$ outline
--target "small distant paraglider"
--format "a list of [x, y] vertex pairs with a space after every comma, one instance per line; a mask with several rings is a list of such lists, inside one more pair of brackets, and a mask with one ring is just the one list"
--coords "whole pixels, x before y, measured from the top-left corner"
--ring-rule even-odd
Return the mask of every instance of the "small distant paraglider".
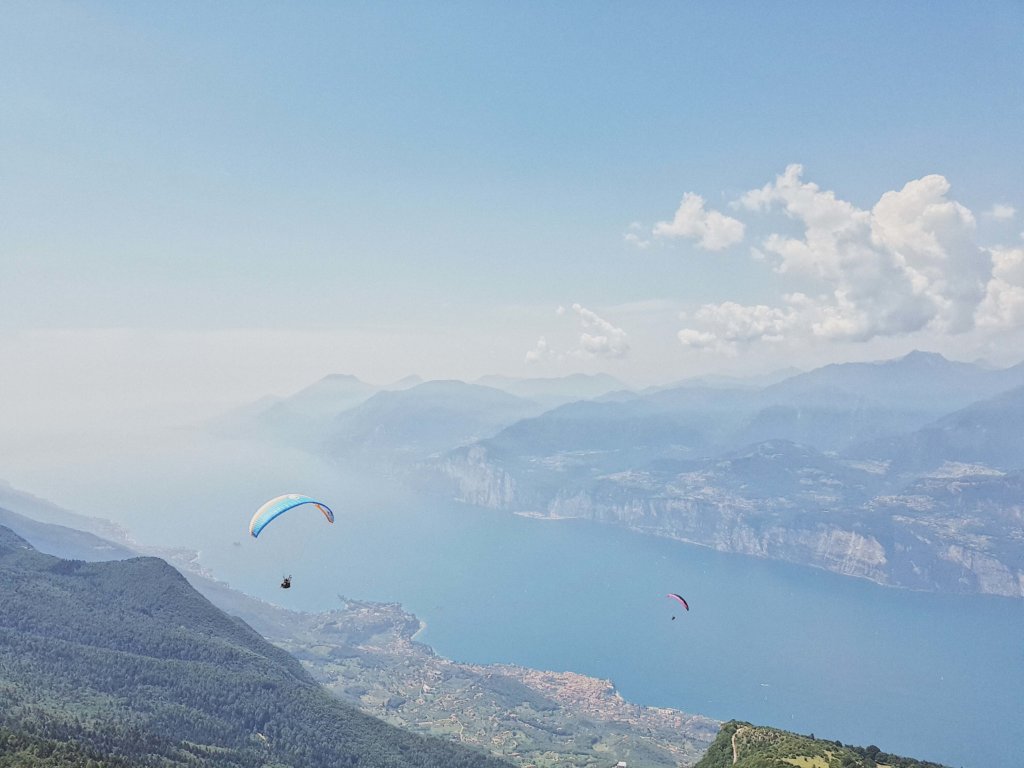
[[689, 606], [687, 602], [681, 595], [674, 593], [669, 593], [667, 597], [677, 600], [683, 606], [685, 610], [689, 611]]
[[293, 578], [289, 575], [284, 577], [280, 585], [281, 589], [291, 589], [291, 579]]
[[[674, 593], [669, 593], [666, 597], [677, 601], [683, 606], [686, 611], [689, 611], [689, 606], [687, 602], [681, 595]], [[672, 621], [676, 620], [676, 616], [672, 616]]]

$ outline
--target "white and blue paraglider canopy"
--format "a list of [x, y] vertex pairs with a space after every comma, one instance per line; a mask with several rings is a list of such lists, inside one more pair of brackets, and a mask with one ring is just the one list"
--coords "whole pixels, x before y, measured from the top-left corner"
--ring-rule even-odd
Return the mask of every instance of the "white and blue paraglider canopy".
[[272, 521], [284, 513], [297, 507], [308, 504], [316, 506], [321, 512], [329, 523], [334, 523], [334, 515], [331, 509], [321, 502], [308, 496], [297, 494], [286, 494], [269, 500], [258, 509], [250, 521], [249, 528], [250, 533], [254, 538], [259, 536], [260, 532]]

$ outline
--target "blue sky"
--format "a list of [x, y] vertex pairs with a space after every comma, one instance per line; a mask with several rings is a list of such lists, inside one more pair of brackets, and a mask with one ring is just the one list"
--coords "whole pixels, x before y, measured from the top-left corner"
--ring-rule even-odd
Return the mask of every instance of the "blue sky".
[[1024, 359], [1024, 217], [1024, 4], [996, 1], [974, 4], [945, 2], [763, 3], [7, 3], [0, 37], [0, 353], [22, 371], [8, 386], [11, 413], [62, 418], [87, 401], [101, 413], [207, 403], [210, 408], [271, 392], [287, 393], [329, 372], [349, 372], [381, 383], [415, 371], [425, 377], [538, 376], [605, 370], [638, 385], [711, 372], [743, 373], [899, 354], [916, 347], [1007, 364]]

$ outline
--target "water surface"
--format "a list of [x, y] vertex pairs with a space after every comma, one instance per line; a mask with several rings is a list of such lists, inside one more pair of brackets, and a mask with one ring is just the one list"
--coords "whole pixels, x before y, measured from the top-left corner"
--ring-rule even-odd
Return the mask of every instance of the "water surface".
[[[1024, 739], [1024, 601], [901, 591], [808, 568], [726, 554], [586, 522], [534, 520], [411, 496], [394, 487], [369, 489], [334, 468], [241, 446], [232, 453], [193, 454], [186, 463], [150, 458], [133, 466], [133, 497], [82, 511], [109, 516], [131, 526], [141, 538], [202, 549], [202, 563], [238, 589], [291, 607], [313, 610], [337, 607], [340, 596], [399, 602], [429, 624], [420, 638], [445, 656], [470, 663], [507, 662], [545, 669], [570, 670], [612, 680], [627, 699], [726, 719], [737, 718], [968, 768], [1017, 764]], [[319, 494], [333, 502], [338, 522], [330, 527], [315, 510], [276, 521], [257, 541], [247, 537], [248, 516], [265, 498], [292, 490]], [[689, 599], [690, 612], [664, 596], [677, 591]], [[295, 587], [286, 593], [276, 586], [285, 573], [293, 574]]]

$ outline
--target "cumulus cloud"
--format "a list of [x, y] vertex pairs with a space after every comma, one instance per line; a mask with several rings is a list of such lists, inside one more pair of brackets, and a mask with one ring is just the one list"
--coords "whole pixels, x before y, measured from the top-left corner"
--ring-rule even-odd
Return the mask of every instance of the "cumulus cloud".
[[[600, 357], [613, 359], [626, 357], [630, 350], [630, 343], [626, 331], [577, 303], [570, 307], [579, 324], [580, 334], [574, 344], [567, 340], [565, 344], [552, 346], [543, 335], [536, 345], [525, 354], [526, 363], [535, 363], [553, 360], [563, 360], [568, 357], [583, 358], [591, 358]], [[556, 311], [557, 316], [561, 317], [569, 314], [565, 307], [559, 306]]]
[[870, 215], [847, 202], [837, 199], [832, 191], [822, 191], [816, 184], [802, 182], [803, 167], [795, 164], [787, 167], [784, 173], [760, 189], [747, 192], [738, 202], [739, 206], [752, 211], [764, 211], [780, 205], [787, 216], [804, 224], [805, 234], [803, 239], [786, 237], [778, 234], [770, 234], [762, 244], [763, 251], [778, 256], [777, 268], [780, 273], [789, 272], [832, 281], [841, 275], [847, 245], [863, 241], [868, 228]]
[[579, 351], [587, 355], [617, 358], [623, 357], [629, 352], [630, 347], [627, 335], [624, 330], [615, 326], [592, 311], [583, 307], [578, 303], [572, 305], [572, 309], [580, 319], [583, 329], [579, 342]]
[[999, 221], [1008, 221], [1013, 219], [1016, 215], [1016, 210], [1014, 206], [1006, 204], [994, 204], [992, 208], [984, 214], [985, 217]]
[[541, 336], [534, 347], [525, 354], [525, 363], [534, 363], [552, 359], [556, 356], [554, 352], [550, 347], [545, 337]]
[[1008, 328], [1024, 324], [1024, 248], [996, 248], [991, 251], [993, 263], [992, 277], [988, 283], [984, 300], [979, 308], [977, 316], [978, 324], [984, 327]]
[[795, 307], [799, 302], [795, 296], [792, 300], [793, 305], [784, 309], [762, 305], [747, 306], [732, 302], [704, 305], [695, 312], [693, 318], [701, 328], [685, 328], [679, 331], [677, 336], [681, 344], [685, 347], [734, 355], [740, 345], [754, 341], [775, 342], [784, 340], [786, 336], [800, 321], [800, 316]]
[[931, 175], [907, 183], [900, 192], [886, 192], [872, 210], [872, 241], [908, 282], [914, 297], [920, 298], [928, 315], [924, 324], [950, 333], [961, 333], [973, 327], [973, 316], [985, 292], [985, 285], [991, 273], [992, 263], [990, 254], [975, 243], [975, 218], [967, 208], [946, 198], [951, 186], [943, 176]]
[[699, 349], [712, 349], [725, 352], [731, 350], [726, 344], [719, 341], [718, 337], [712, 331], [702, 331], [691, 328], [684, 328], [678, 332], [677, 336], [679, 340], [684, 346]]
[[653, 233], [654, 237], [673, 238], [681, 237], [696, 240], [699, 246], [706, 250], [715, 251], [721, 250], [742, 241], [744, 237], [745, 227], [743, 223], [718, 211], [705, 209], [705, 199], [699, 195], [688, 192], [684, 196], [672, 220], [659, 222], [654, 226]]
[[1007, 322], [1016, 315], [1017, 288], [1024, 284], [1008, 277], [997, 280], [1001, 268], [1008, 273], [1015, 258], [1008, 252], [989, 251], [977, 246], [975, 216], [965, 207], [949, 197], [950, 183], [938, 174], [907, 182], [901, 189], [886, 192], [870, 210], [864, 210], [803, 178], [803, 166], [791, 165], [772, 182], [743, 194], [734, 208], [760, 214], [778, 210], [802, 227], [802, 235], [770, 233], [751, 254], [771, 264], [777, 273], [800, 281], [815, 290], [785, 296], [780, 306], [745, 306], [730, 302], [706, 305], [694, 314], [695, 327], [683, 329], [678, 338], [684, 346], [718, 350], [756, 341], [777, 341], [793, 335], [859, 341], [926, 330], [955, 334], [966, 332], [979, 323]]
[[634, 233], [628, 232], [623, 237], [624, 241], [642, 250], [650, 247], [651, 241]]
[[651, 244], [651, 240], [643, 233], [644, 227], [638, 222], [632, 222], [623, 237], [625, 241], [641, 249], [649, 248]]
[[745, 306], [732, 302], [726, 302], [718, 305], [706, 305], [698, 310], [695, 315], [696, 319], [704, 325], [715, 329], [716, 337], [728, 342], [747, 341], [758, 339], [769, 341], [777, 341], [782, 339], [787, 331], [792, 328], [796, 319], [795, 309], [781, 309], [764, 305]]

